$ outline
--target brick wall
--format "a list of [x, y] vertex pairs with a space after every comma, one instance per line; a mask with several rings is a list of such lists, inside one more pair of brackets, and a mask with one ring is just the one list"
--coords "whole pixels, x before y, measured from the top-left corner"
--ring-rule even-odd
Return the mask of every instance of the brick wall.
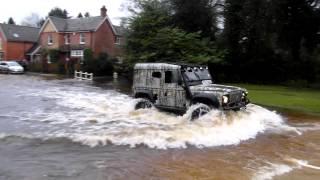
[[114, 56], [115, 54], [115, 36], [109, 23], [108, 22], [104, 22], [96, 32], [94, 33], [93, 38], [93, 50], [96, 56], [97, 55], [100, 53], [105, 52], [109, 54], [110, 56]]
[[25, 55], [28, 50], [33, 46], [33, 43], [21, 42], [7, 42], [7, 48], [5, 54], [6, 54], [5, 57], [6, 60], [22, 60], [26, 58]]
[[[69, 34], [70, 38], [70, 44], [68, 45], [80, 45], [80, 34], [79, 32], [69, 33], [65, 33], [47, 32], [42, 32], [40, 36], [40, 43], [42, 47], [50, 49], [57, 49], [62, 46], [65, 45], [65, 35]], [[84, 34], [85, 38], [85, 45], [88, 47], [93, 48], [93, 33], [91, 32], [85, 32], [81, 33]], [[48, 43], [48, 36], [51, 35], [53, 39], [53, 42], [50, 46]]]

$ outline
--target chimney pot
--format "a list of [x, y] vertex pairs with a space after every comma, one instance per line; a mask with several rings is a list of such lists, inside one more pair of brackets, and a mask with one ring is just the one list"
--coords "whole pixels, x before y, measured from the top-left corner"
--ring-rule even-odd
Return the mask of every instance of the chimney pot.
[[106, 17], [107, 15], [107, 10], [105, 6], [104, 5], [101, 9], [101, 17]]

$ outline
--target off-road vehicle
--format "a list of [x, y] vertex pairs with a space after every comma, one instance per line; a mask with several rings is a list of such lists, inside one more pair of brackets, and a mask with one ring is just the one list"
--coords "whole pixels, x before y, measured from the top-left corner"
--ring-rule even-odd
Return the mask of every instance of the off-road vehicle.
[[134, 69], [133, 92], [134, 97], [139, 99], [135, 107], [136, 109], [156, 107], [160, 109], [185, 113], [193, 104], [200, 104], [192, 111], [191, 119], [195, 119], [209, 112], [212, 108], [224, 110], [239, 110], [246, 107], [249, 102], [246, 89], [230, 86], [214, 84], [207, 67], [196, 65], [190, 65], [167, 63], [140, 63], [135, 65]]

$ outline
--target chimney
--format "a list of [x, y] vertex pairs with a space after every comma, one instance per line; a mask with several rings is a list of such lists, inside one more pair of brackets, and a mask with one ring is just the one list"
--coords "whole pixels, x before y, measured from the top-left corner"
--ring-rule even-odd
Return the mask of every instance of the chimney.
[[107, 13], [107, 10], [105, 6], [104, 5], [101, 9], [101, 17], [106, 17]]

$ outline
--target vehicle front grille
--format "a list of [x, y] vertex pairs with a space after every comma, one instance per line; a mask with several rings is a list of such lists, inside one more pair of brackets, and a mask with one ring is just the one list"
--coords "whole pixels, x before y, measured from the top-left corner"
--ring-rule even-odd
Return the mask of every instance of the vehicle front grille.
[[241, 91], [238, 91], [230, 93], [230, 102], [232, 103], [241, 102], [242, 96], [242, 92]]

